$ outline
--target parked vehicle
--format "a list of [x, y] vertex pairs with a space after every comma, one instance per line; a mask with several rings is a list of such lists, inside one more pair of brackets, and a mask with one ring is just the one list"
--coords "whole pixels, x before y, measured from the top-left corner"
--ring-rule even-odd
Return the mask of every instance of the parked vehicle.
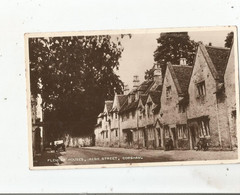
[[204, 137], [202, 138], [200, 138], [197, 144], [196, 151], [201, 150], [207, 151], [209, 147], [209, 145], [206, 138]]
[[55, 150], [55, 152], [60, 151], [58, 150], [66, 151], [66, 148], [63, 140], [55, 140], [57, 141], [53, 141], [51, 145], [52, 145], [52, 150]]

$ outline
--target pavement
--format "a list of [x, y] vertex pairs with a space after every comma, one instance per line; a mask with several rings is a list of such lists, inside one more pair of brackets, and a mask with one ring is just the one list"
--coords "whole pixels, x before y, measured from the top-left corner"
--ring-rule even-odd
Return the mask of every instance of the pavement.
[[230, 160], [237, 159], [237, 151], [206, 151], [184, 150], [176, 150], [166, 151], [162, 150], [138, 149], [115, 148], [103, 147], [88, 147], [76, 148], [68, 147], [65, 152], [59, 151], [61, 152], [47, 151], [43, 152], [41, 155], [34, 158], [34, 166], [56, 166], [77, 165], [100, 164], [105, 164], [128, 163], [158, 162], [181, 161], [193, 161], [216, 160]]

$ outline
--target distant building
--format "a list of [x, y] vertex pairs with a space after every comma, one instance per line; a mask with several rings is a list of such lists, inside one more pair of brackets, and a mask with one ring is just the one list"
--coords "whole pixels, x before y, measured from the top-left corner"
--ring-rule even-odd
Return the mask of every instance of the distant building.
[[44, 145], [44, 137], [45, 133], [43, 127], [43, 116], [41, 104], [42, 103], [42, 99], [40, 95], [36, 96], [31, 95], [31, 103], [32, 129], [32, 142], [33, 156], [37, 155], [35, 154], [39, 154], [42, 152]]
[[96, 145], [101, 146], [110, 146], [110, 137], [111, 127], [110, 129], [111, 123], [111, 115], [110, 110], [111, 110], [113, 105], [113, 101], [105, 101], [104, 109], [103, 113], [100, 113], [98, 117], [98, 122], [95, 128], [95, 133], [94, 131], [95, 137], [95, 139]]

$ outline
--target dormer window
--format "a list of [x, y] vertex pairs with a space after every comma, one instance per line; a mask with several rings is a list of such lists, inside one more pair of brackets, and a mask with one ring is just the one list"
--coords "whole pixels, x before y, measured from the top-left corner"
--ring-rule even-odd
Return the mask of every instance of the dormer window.
[[186, 109], [186, 106], [183, 104], [179, 104], [179, 113], [184, 113]]
[[171, 90], [171, 86], [168, 86], [166, 89], [166, 97], [167, 99], [171, 98], [171, 92], [172, 94]]

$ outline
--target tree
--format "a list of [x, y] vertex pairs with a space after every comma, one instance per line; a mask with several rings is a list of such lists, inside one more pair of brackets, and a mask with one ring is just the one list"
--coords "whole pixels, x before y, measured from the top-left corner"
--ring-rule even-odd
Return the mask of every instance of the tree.
[[[157, 39], [158, 45], [158, 46], [154, 53], [154, 60], [156, 63], [161, 65], [163, 75], [165, 74], [166, 66], [167, 62], [171, 62], [173, 64], [179, 64], [180, 60], [181, 57], [187, 59], [187, 64], [189, 65], [193, 65], [193, 63], [197, 46], [197, 43], [191, 40], [190, 39], [187, 32], [172, 32], [170, 33], [161, 33], [159, 38]], [[153, 77], [153, 72], [148, 72], [151, 70], [147, 70], [146, 73], [146, 78], [151, 78], [151, 74]], [[148, 74], [151, 73], [150, 75]]]
[[232, 44], [233, 44], [233, 40], [234, 34], [235, 33], [231, 32], [227, 34], [225, 41], [225, 47], [230, 48], [231, 48]]
[[123, 49], [119, 38], [114, 42], [108, 34], [101, 36], [83, 36], [61, 37], [37, 38], [29, 38], [30, 84], [31, 95], [41, 94], [45, 122], [61, 121], [65, 125], [59, 125], [64, 129], [70, 131], [74, 134], [82, 135], [83, 134], [90, 134], [93, 130], [97, 115], [102, 111], [105, 99], [113, 99], [114, 92], [122, 93], [123, 84], [119, 77], [115, 74], [114, 70], [118, 69], [120, 60]]

